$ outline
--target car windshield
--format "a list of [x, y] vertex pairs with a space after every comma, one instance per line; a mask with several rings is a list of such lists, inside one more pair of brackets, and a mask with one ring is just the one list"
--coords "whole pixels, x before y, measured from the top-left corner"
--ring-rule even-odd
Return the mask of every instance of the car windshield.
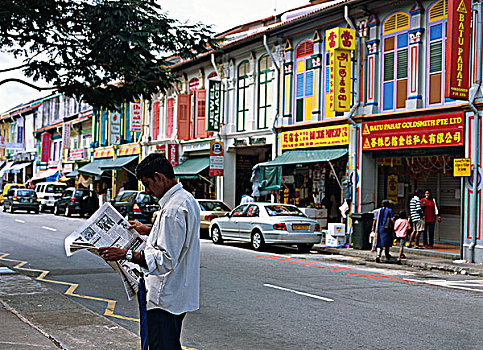
[[17, 196], [26, 197], [33, 197], [35, 196], [35, 192], [32, 190], [18, 190], [17, 192]]
[[53, 193], [58, 194], [63, 192], [63, 186], [53, 185], [47, 185], [46, 188], [45, 192], [48, 193]]
[[267, 205], [269, 206], [265, 206], [265, 208], [269, 216], [298, 216], [305, 217], [305, 214], [298, 209], [298, 208], [293, 206], [279, 205]]
[[129, 202], [133, 201], [137, 194], [137, 192], [124, 192], [120, 200], [118, 201], [125, 202]]
[[144, 203], [150, 204], [154, 204], [157, 202], [155, 198], [152, 196], [148, 194], [144, 193], [140, 193], [138, 199], [139, 202]]
[[79, 198], [85, 196], [89, 196], [89, 191], [80, 190], [76, 190], [74, 196], [75, 198]]
[[230, 211], [230, 209], [225, 203], [217, 201], [198, 201], [199, 204], [202, 211]]

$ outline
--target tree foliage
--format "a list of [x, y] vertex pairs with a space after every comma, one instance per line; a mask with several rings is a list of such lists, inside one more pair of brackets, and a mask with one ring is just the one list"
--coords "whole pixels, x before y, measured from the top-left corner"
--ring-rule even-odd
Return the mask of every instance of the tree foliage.
[[185, 59], [193, 57], [207, 50], [213, 44], [211, 28], [200, 24], [183, 24], [171, 18], [152, 0], [0, 0], [0, 50], [23, 60], [24, 65], [20, 67], [25, 75], [35, 81], [43, 79], [67, 95], [77, 97], [94, 106], [111, 107], [124, 101], [130, 101], [141, 95], [147, 97], [172, 85], [174, 78], [169, 69], [168, 57], [175, 53]]

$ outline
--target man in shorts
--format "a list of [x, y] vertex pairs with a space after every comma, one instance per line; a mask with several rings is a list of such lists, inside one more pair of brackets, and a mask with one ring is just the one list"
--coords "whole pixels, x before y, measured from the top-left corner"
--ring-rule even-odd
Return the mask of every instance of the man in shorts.
[[409, 244], [409, 248], [414, 247], [412, 246], [413, 238], [415, 243], [414, 248], [419, 249], [419, 238], [421, 234], [425, 229], [425, 223], [422, 209], [421, 204], [421, 199], [423, 196], [423, 191], [419, 189], [415, 191], [414, 197], [410, 201], [410, 220], [413, 227], [413, 231], [410, 237]]

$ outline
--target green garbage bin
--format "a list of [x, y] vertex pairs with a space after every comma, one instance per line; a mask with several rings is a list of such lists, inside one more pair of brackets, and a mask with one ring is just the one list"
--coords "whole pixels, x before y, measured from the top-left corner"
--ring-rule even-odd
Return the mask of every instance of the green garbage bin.
[[369, 241], [369, 238], [372, 227], [373, 217], [373, 213], [351, 213], [352, 225], [352, 236], [353, 248], [356, 249], [367, 250], [371, 249], [371, 245]]

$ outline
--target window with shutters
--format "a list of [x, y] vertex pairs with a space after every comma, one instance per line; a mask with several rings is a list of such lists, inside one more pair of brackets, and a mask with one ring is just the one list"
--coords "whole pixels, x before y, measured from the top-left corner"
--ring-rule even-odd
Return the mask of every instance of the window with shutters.
[[174, 98], [172, 97], [167, 99], [166, 121], [166, 136], [169, 140], [171, 138], [173, 133], [174, 115]]
[[446, 37], [447, 24], [448, 6], [448, 0], [441, 0], [434, 3], [428, 10], [427, 49], [427, 55], [428, 65], [426, 84], [426, 100], [428, 105], [443, 105], [449, 102], [453, 102], [453, 99], [445, 99], [444, 95], [445, 75], [445, 67]]
[[295, 86], [295, 110], [296, 122], [301, 122], [311, 119], [313, 96], [313, 84], [314, 74], [311, 56], [314, 52], [313, 41], [306, 40], [300, 43], [296, 50], [296, 63]]
[[248, 116], [249, 108], [250, 104], [249, 81], [249, 72], [250, 66], [248, 61], [244, 61], [238, 66], [237, 83], [237, 121], [236, 125], [237, 131], [246, 131], [246, 120]]
[[207, 138], [206, 123], [206, 89], [196, 89], [195, 92], [195, 105], [194, 109], [195, 115], [195, 138]]
[[258, 114], [257, 129], [264, 129], [268, 127], [267, 122], [271, 112], [272, 90], [272, 62], [269, 55], [265, 55], [260, 58], [259, 62], [258, 89]]
[[177, 129], [178, 140], [190, 140], [190, 102], [191, 96], [188, 94], [179, 94], [178, 97]]
[[408, 91], [408, 77], [409, 67], [408, 62], [409, 52], [408, 41], [409, 15], [403, 12], [399, 12], [392, 15], [383, 23], [383, 46], [382, 65], [383, 73], [382, 96], [382, 107], [383, 111], [388, 111], [405, 108]]
[[153, 106], [153, 112], [152, 117], [153, 115], [152, 125], [153, 129], [152, 134], [152, 138], [153, 140], [157, 140], [159, 136], [160, 115], [160, 101], [154, 101]]

